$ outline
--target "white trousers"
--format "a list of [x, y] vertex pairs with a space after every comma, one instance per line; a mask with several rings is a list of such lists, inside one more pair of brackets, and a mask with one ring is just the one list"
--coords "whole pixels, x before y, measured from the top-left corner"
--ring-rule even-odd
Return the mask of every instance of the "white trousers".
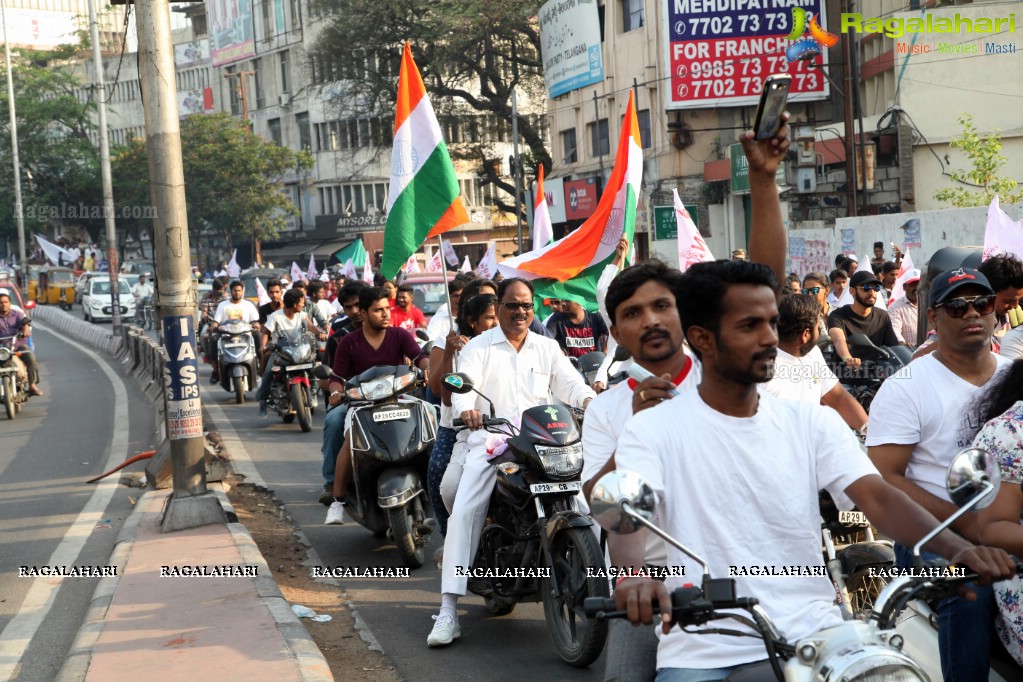
[[496, 480], [496, 471], [494, 466], [487, 462], [485, 447], [468, 450], [449, 519], [445, 540], [442, 571], [442, 593], [451, 593], [465, 596], [467, 589], [468, 573], [476, 554], [489, 502]]

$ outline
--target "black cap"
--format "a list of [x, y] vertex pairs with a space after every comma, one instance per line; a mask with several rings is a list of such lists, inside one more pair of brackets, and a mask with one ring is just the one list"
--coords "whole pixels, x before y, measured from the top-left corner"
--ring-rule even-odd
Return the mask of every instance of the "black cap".
[[948, 299], [953, 292], [963, 287], [972, 285], [984, 289], [991, 294], [995, 293], [986, 276], [977, 270], [968, 268], [960, 268], [943, 272], [932, 281], [930, 291], [930, 307], [934, 307]]
[[880, 283], [880, 281], [872, 271], [868, 270], [857, 270], [852, 276], [849, 282], [849, 286], [853, 288], [857, 288], [869, 283]]

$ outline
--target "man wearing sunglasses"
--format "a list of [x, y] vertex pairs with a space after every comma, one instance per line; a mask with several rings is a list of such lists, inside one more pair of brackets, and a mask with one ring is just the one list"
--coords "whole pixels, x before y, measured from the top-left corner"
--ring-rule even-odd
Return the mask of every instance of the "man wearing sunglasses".
[[886, 311], [874, 307], [883, 285], [870, 270], [861, 270], [852, 275], [849, 283], [854, 303], [838, 308], [828, 316], [829, 335], [834, 345], [836, 355], [849, 367], [859, 367], [861, 363], [860, 359], [853, 356], [846, 339], [853, 334], [865, 334], [876, 346], [895, 346], [900, 344]]
[[[928, 319], [937, 332], [936, 351], [910, 363], [882, 384], [872, 404], [870, 424], [866, 440], [869, 456], [887, 481], [904, 492], [941, 521], [958, 511], [945, 491], [945, 470], [956, 452], [971, 445], [973, 435], [980, 427], [973, 401], [1009, 363], [991, 352], [991, 337], [995, 324], [995, 292], [984, 274], [976, 270], [961, 268], [941, 273], [932, 281]], [[954, 597], [943, 600], [938, 607], [940, 657], [945, 680], [978, 679], [977, 671], [987, 671], [995, 606], [991, 588], [971, 586], [978, 596], [976, 602]], [[965, 515], [951, 527], [968, 539], [977, 537], [972, 527], [977, 515]], [[911, 552], [896, 544], [896, 560], [901, 569], [913, 566]]]

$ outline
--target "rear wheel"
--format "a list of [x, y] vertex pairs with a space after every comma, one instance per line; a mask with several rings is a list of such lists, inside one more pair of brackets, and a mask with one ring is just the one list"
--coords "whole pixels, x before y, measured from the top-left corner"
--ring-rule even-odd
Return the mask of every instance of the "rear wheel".
[[882, 565], [858, 570], [851, 575], [846, 582], [846, 586], [849, 598], [849, 602], [854, 615], [866, 614], [873, 610], [875, 600], [887, 585], [888, 581], [879, 575], [871, 575], [872, 570], [876, 573], [881, 573], [876, 569], [890, 568]]
[[6, 413], [9, 419], [13, 420], [17, 414], [14, 395], [14, 377], [8, 374], [3, 377], [4, 404]]
[[243, 377], [236, 376], [232, 378], [236, 404], [243, 404], [245, 400], [245, 387]]
[[311, 431], [311, 414], [306, 396], [305, 387], [301, 384], [296, 383], [291, 386], [291, 407], [297, 414], [300, 427], [303, 432], [307, 432]]
[[[588, 528], [574, 527], [558, 531], [551, 540], [551, 564], [550, 577], [541, 579], [541, 592], [545, 616], [554, 645], [565, 662], [575, 667], [586, 667], [599, 657], [607, 637], [607, 622], [586, 618], [582, 611], [583, 600], [588, 597], [609, 597], [608, 580], [601, 577], [587, 577], [587, 568], [604, 565], [604, 558], [593, 532]], [[554, 585], [559, 589], [559, 597], [554, 596]]]
[[421, 567], [425, 560], [425, 540], [419, 533], [417, 529], [418, 521], [422, 520], [423, 512], [421, 497], [417, 495], [404, 506], [388, 510], [389, 525], [400, 556], [405, 566], [413, 569]]

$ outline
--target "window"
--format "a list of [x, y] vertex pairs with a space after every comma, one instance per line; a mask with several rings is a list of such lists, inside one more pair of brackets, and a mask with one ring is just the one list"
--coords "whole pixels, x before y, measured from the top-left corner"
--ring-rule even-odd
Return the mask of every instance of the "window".
[[263, 28], [263, 36], [264, 40], [269, 40], [270, 37], [276, 33], [271, 22], [271, 0], [262, 0], [261, 5], [261, 12]]
[[563, 152], [563, 163], [576, 163], [578, 160], [576, 132], [574, 127], [560, 132], [561, 144]]
[[282, 93], [290, 93], [290, 82], [288, 66], [288, 55], [286, 50], [279, 53], [280, 65], [280, 81]]
[[622, 20], [623, 32], [628, 32], [640, 28], [644, 25], [644, 0], [621, 0], [622, 12], [623, 17]]
[[282, 135], [280, 118], [276, 118], [268, 120], [268, 135], [273, 142], [279, 146], [282, 146]]
[[649, 109], [637, 111], [637, 120], [643, 149], [648, 149], [652, 148], [652, 137], [650, 111]]
[[236, 75], [237, 70], [235, 66], [230, 66], [225, 69], [225, 75], [231, 74], [231, 77], [226, 78], [227, 86], [229, 92], [230, 108], [231, 115], [237, 116], [241, 113], [239, 92], [238, 87], [239, 85], [238, 80], [241, 76]]
[[291, 19], [290, 28], [293, 30], [302, 25], [302, 21], [300, 8], [300, 4], [298, 0], [290, 0], [290, 13]]
[[306, 112], [296, 114], [296, 125], [298, 129], [299, 141], [299, 147], [303, 150], [311, 151], [312, 147], [311, 134], [309, 123], [309, 114]]
[[[265, 104], [264, 99], [264, 91], [261, 66], [261, 58], [254, 58], [251, 63], [253, 75], [255, 107], [257, 109], [264, 108]], [[242, 78], [247, 77], [243, 75]]]
[[600, 119], [595, 123], [591, 123], [587, 125], [590, 135], [590, 146], [591, 157], [606, 156], [610, 154], [610, 146], [608, 118]]

